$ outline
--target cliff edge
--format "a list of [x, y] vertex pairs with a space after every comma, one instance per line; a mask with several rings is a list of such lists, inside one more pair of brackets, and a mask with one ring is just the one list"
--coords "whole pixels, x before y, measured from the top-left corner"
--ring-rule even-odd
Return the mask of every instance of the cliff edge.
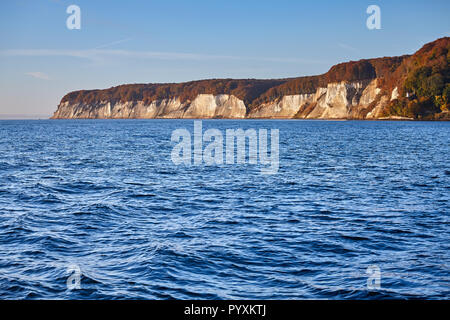
[[216, 79], [167, 84], [129, 84], [102, 90], [84, 90], [71, 92], [64, 96], [52, 118], [57, 119], [92, 119], [145, 118], [219, 118], [240, 119], [244, 118], [305, 119], [404, 119], [449, 120], [450, 92], [449, 70], [450, 54], [450, 38], [446, 37], [427, 44], [414, 54], [410, 55], [353, 61], [336, 65], [323, 75], [283, 79], [264, 80], [248, 79]]

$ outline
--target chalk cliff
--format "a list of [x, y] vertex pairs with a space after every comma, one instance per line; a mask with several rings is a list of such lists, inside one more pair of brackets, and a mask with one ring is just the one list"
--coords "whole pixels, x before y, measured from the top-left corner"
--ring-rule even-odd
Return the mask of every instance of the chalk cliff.
[[[225, 79], [214, 79], [175, 84], [147, 84], [125, 85], [103, 90], [85, 90], [72, 92], [64, 96], [52, 118], [61, 119], [103, 118], [107, 119], [130, 118], [221, 118], [240, 119], [244, 118], [311, 119], [382, 119], [417, 118], [444, 119], [448, 118], [449, 66], [450, 38], [446, 37], [428, 44], [412, 56], [407, 55], [399, 57], [370, 59], [343, 63], [332, 67], [325, 75], [285, 79], [265, 80], [245, 79], [241, 80]], [[421, 80], [429, 86], [434, 85], [427, 96], [423, 93]], [[428, 75], [422, 70], [424, 68], [431, 68]]]
[[142, 101], [113, 102], [109, 101], [103, 101], [91, 103], [64, 101], [60, 105], [52, 118], [107, 119], [140, 118], [228, 118], [232, 119], [251, 118], [264, 118], [287, 119], [292, 118], [315, 119], [378, 119], [385, 105], [390, 101], [389, 96], [395, 96], [395, 91], [389, 95], [382, 95], [381, 90], [377, 85], [378, 79], [369, 81], [329, 83], [326, 87], [318, 87], [315, 93], [309, 94], [285, 95], [272, 101], [258, 105], [248, 111], [244, 101], [232, 95], [224, 94], [198, 94], [192, 101], [188, 100], [183, 102], [177, 97], [153, 101], [147, 104]]

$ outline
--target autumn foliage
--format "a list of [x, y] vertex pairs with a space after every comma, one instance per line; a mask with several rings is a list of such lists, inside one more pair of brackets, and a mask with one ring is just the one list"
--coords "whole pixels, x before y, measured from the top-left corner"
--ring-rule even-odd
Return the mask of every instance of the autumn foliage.
[[446, 37], [427, 44], [402, 64], [399, 68], [395, 77], [400, 84], [400, 97], [392, 102], [384, 112], [388, 115], [397, 115], [411, 117], [419, 119], [427, 119], [442, 118], [443, 114], [447, 119], [450, 102], [450, 70], [449, 66], [450, 60], [450, 38]]

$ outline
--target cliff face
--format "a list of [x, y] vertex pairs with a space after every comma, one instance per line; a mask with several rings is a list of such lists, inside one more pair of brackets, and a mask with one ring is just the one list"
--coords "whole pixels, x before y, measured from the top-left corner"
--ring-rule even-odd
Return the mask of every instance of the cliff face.
[[[345, 63], [334, 66], [326, 74], [318, 76], [271, 80], [251, 80], [215, 79], [176, 84], [147, 84], [125, 85], [108, 89], [71, 92], [63, 98], [52, 118], [56, 119], [97, 118], [232, 118], [242, 118], [359, 119], [402, 118], [415, 118], [406, 112], [399, 113], [392, 107], [401, 102], [408, 106], [414, 101], [409, 98], [410, 93], [405, 89], [410, 70], [417, 70], [417, 61], [423, 61], [424, 50], [428, 53], [433, 50], [433, 57], [438, 55], [440, 67], [432, 66], [443, 79], [442, 92], [448, 85], [448, 67], [450, 38], [443, 38], [425, 46], [413, 56], [374, 59]], [[440, 103], [445, 103], [447, 96], [441, 92]], [[447, 117], [448, 113], [444, 107], [440, 116]], [[425, 110], [425, 114], [431, 110], [437, 113], [435, 109]], [[431, 61], [429, 57], [425, 61]]]
[[380, 94], [381, 89], [377, 87], [377, 79], [369, 81], [329, 83], [326, 87], [320, 87], [312, 94], [285, 95], [272, 101], [258, 105], [248, 111], [244, 101], [232, 95], [222, 94], [217, 95], [209, 94], [198, 94], [194, 100], [182, 102], [179, 97], [157, 100], [147, 104], [142, 101], [115, 102], [105, 101], [90, 103], [65, 101], [60, 104], [53, 117], [57, 119], [94, 118], [98, 119], [143, 118], [228, 118], [232, 119], [253, 118], [270, 118], [287, 119], [291, 118], [320, 119], [378, 118], [381, 111], [389, 100], [387, 96]]
[[367, 117], [367, 113], [373, 111], [369, 118], [376, 118], [379, 112], [376, 110], [381, 110], [385, 104], [387, 100], [385, 95], [381, 95], [381, 89], [377, 87], [377, 79], [369, 81], [330, 83], [325, 87], [319, 87], [314, 94], [291, 95], [285, 96], [273, 102], [263, 104], [248, 114], [249, 118], [292, 118], [315, 119], [339, 119], [358, 118], [362, 119]]
[[245, 118], [246, 114], [246, 108], [243, 101], [232, 95], [222, 94], [218, 95], [206, 94], [200, 94], [192, 101], [181, 102], [180, 98], [176, 97], [154, 101], [148, 104], [141, 101], [117, 102], [103, 101], [96, 103], [87, 103], [79, 102], [71, 103], [70, 101], [62, 102], [52, 118], [63, 118], [67, 119], [76, 118], [112, 119], [131, 118]]

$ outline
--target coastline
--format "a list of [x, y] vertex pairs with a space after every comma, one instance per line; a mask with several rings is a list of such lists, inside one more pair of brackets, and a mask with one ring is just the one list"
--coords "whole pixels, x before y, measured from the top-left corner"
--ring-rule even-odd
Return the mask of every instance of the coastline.
[[128, 117], [118, 118], [93, 118], [95, 117], [87, 118], [58, 118], [50, 117], [46, 119], [29, 119], [25, 118], [21, 119], [0, 119], [0, 120], [188, 120], [234, 120], [238, 121], [255, 120], [267, 120], [290, 121], [397, 121], [420, 122], [446, 122], [450, 121], [450, 113], [449, 116], [445, 118], [439, 119], [419, 119], [411, 118], [407, 117], [395, 116], [376, 118], [308, 118], [272, 118], [268, 117], [264, 118], [209, 118], [204, 117], [194, 118], [169, 118], [165, 117], [157, 118], [132, 118]]

